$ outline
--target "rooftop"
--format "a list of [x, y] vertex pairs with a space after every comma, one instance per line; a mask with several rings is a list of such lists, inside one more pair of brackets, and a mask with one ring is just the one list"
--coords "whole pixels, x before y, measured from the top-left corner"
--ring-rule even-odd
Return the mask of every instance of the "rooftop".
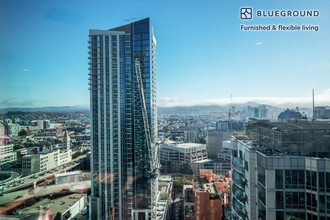
[[76, 171], [74, 171], [62, 173], [55, 174], [55, 177], [59, 177], [73, 175], [81, 175], [82, 173], [82, 171], [78, 170]]
[[206, 150], [206, 144], [189, 143], [180, 143], [174, 144], [176, 143], [171, 143], [169, 144], [160, 144], [160, 148], [163, 148], [178, 151], [182, 151], [184, 152], [185, 150], [192, 149]]
[[61, 212], [62, 214], [65, 212], [80, 199], [85, 195], [83, 194], [79, 194], [75, 193], [75, 194], [68, 195], [60, 198], [55, 199], [51, 199], [47, 198], [30, 206], [20, 210], [18, 210], [18, 213], [23, 214], [47, 212], [49, 209], [49, 214], [53, 216], [55, 216], [57, 212]]
[[255, 123], [262, 127], [270, 128], [276, 130], [294, 130], [319, 129], [317, 130], [326, 129], [330, 129], [330, 123], [327, 123], [315, 121], [314, 122], [308, 121], [299, 121], [295, 122], [261, 122]]
[[179, 143], [181, 144], [169, 143], [171, 144], [166, 144], [166, 146], [170, 146], [174, 147], [187, 149], [201, 146], [204, 147], [205, 145], [206, 144], [191, 143]]

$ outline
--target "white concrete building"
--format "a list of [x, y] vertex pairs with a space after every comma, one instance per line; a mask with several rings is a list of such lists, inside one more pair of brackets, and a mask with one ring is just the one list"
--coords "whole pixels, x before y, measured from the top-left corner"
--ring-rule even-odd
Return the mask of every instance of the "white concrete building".
[[175, 169], [171, 172], [179, 172], [182, 167], [183, 164], [187, 164], [190, 165], [190, 163], [207, 159], [206, 145], [204, 144], [188, 143], [184, 143], [180, 144], [161, 144], [160, 147], [160, 160], [162, 164], [166, 164], [170, 162], [173, 169]]
[[48, 210], [49, 216], [50, 214], [50, 219], [64, 219], [68, 220], [75, 219], [78, 214], [87, 206], [87, 194], [82, 194], [75, 193], [73, 194], [67, 195], [59, 198], [53, 199], [46, 198], [30, 206], [17, 211], [23, 217], [27, 216], [34, 219], [39, 219], [40, 213]]
[[55, 174], [55, 184], [61, 184], [65, 183], [78, 182], [82, 181], [83, 175], [82, 171], [78, 170], [79, 171], [74, 171], [62, 173], [59, 173]]
[[160, 160], [167, 161], [172, 161], [174, 160], [189, 163], [201, 160], [207, 159], [206, 145], [204, 144], [188, 143], [182, 143], [178, 144], [172, 143], [170, 144], [161, 144], [160, 147]]
[[232, 147], [231, 141], [223, 141], [222, 148], [222, 152], [219, 152], [218, 155], [218, 159], [227, 160], [227, 161], [231, 161]]
[[3, 124], [0, 124], [0, 136], [4, 136], [5, 134], [5, 128]]
[[0, 165], [4, 165], [2, 164], [13, 162], [17, 160], [17, 153], [13, 151], [13, 145], [2, 145], [4, 146], [0, 146]]
[[47, 153], [39, 154], [32, 154], [26, 155], [22, 157], [22, 173], [24, 176], [29, 175], [34, 173], [46, 171], [52, 169], [65, 163], [70, 162], [72, 158], [71, 154], [72, 154], [71, 150], [66, 150], [61, 152], [58, 148], [58, 150]]
[[160, 175], [158, 179], [159, 197], [159, 199], [157, 205], [157, 220], [164, 220], [169, 219], [169, 207], [171, 204], [171, 196], [173, 185], [173, 184], [171, 176]]
[[38, 120], [38, 126], [40, 130], [44, 129], [44, 120]]
[[231, 167], [230, 160], [214, 159], [216, 160], [209, 159], [205, 159], [207, 160], [197, 161], [190, 164], [191, 170], [192, 168], [193, 175], [199, 175], [199, 170], [204, 169], [209, 169], [213, 170], [213, 173], [216, 174], [228, 174], [228, 173], [231, 169]]
[[8, 135], [9, 137], [13, 137], [18, 136], [18, 134], [20, 130], [20, 126], [19, 124], [9, 123], [8, 126]]
[[60, 151], [59, 158], [58, 166], [59, 166], [66, 163], [70, 162], [72, 159], [72, 151], [71, 149], [67, 149], [63, 151]]

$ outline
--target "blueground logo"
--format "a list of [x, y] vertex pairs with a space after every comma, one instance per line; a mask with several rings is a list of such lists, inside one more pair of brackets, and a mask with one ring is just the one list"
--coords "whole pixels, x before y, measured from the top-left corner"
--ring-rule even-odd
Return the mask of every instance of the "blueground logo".
[[240, 8], [240, 18], [244, 20], [251, 20], [253, 17], [253, 12], [252, 8], [243, 7], [245, 8]]

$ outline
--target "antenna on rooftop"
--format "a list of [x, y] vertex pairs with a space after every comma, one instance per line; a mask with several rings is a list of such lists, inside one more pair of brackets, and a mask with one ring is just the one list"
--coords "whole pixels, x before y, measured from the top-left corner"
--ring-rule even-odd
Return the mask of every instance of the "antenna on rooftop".
[[136, 17], [132, 17], [134, 18], [130, 18], [124, 19], [124, 21], [125, 23], [134, 22], [136, 21]]

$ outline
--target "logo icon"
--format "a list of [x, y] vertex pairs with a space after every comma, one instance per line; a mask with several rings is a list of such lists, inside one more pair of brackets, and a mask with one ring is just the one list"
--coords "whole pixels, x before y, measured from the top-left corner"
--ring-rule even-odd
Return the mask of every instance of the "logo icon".
[[248, 20], [252, 19], [252, 8], [240, 8], [240, 18], [244, 20]]

